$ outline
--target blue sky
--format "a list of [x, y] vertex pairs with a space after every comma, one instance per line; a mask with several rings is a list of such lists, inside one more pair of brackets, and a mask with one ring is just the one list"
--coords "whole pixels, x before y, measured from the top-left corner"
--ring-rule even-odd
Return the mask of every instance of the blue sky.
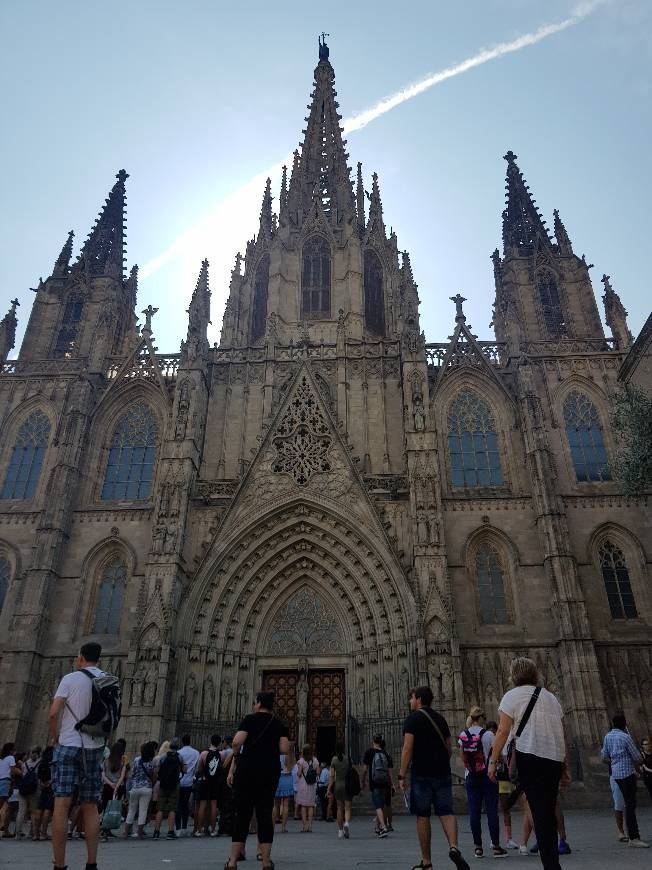
[[221, 3], [204, 0], [119, 2], [26, 1], [0, 4], [0, 71], [4, 81], [0, 237], [3, 272], [0, 312], [18, 295], [21, 337], [39, 276], [47, 277], [69, 229], [75, 229], [77, 253], [120, 167], [128, 170], [128, 265], [144, 266], [138, 305], [159, 307], [153, 328], [160, 351], [175, 351], [185, 331], [185, 311], [203, 256], [209, 257], [213, 303], [213, 340], [218, 338], [233, 256], [256, 231], [265, 173], [298, 146], [317, 57], [317, 33], [327, 30], [342, 115], [348, 119], [419, 79], [477, 55], [482, 50], [575, 16], [571, 26], [536, 43], [453, 77], [390, 110], [347, 138], [351, 166], [361, 159], [368, 187], [373, 170], [379, 173], [386, 223], [397, 231], [400, 249], [408, 249], [420, 290], [422, 326], [429, 341], [444, 340], [452, 332], [454, 308], [447, 298], [462, 290], [469, 320], [479, 337], [489, 339], [493, 285], [490, 252], [500, 244], [505, 166], [502, 155], [511, 147], [550, 226], [553, 208], [559, 208], [576, 251], [593, 263], [594, 290], [601, 292], [600, 276], [607, 271], [630, 314], [630, 326], [636, 334], [650, 310], [648, 263], [652, 122], [652, 3], [642, 0], [606, 0], [581, 4], [562, 0], [468, 0], [464, 2], [341, 2]]

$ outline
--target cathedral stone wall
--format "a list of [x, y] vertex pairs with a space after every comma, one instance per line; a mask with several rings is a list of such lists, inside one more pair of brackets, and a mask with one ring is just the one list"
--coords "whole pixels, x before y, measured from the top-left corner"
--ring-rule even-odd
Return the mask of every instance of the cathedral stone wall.
[[[450, 339], [428, 343], [419, 324], [419, 296], [409, 257], [385, 227], [378, 177], [366, 192], [361, 168], [352, 184], [335, 104], [332, 68], [323, 45], [304, 142], [281, 186], [278, 215], [272, 213], [271, 185], [264, 192], [258, 231], [233, 268], [219, 346], [209, 347], [210, 293], [207, 261], [202, 263], [180, 352], [163, 354], [155, 350], [156, 310], [149, 306], [136, 330], [137, 268], [123, 276], [125, 179], [123, 170], [76, 262], [69, 236], [50, 277], [39, 285], [20, 356], [3, 364], [0, 389], [0, 717], [4, 739], [43, 740], [52, 691], [85, 639], [103, 643], [103, 666], [121, 676], [124, 699], [122, 730], [133, 750], [142, 739], [190, 729], [200, 743], [214, 730], [232, 730], [261, 685], [274, 690], [294, 740], [311, 739], [325, 757], [336, 738], [347, 740], [355, 756], [371, 732], [382, 729], [396, 751], [410, 686], [430, 682], [438, 706], [457, 728], [477, 702], [495, 717], [514, 655], [530, 654], [564, 705], [576, 776], [604, 776], [595, 754], [610, 713], [624, 708], [636, 736], [652, 728], [652, 615], [649, 493], [628, 499], [610, 470], [616, 445], [609, 424], [610, 396], [629, 380], [650, 391], [649, 328], [632, 344], [622, 304], [605, 275], [606, 319], [615, 335], [604, 337], [585, 259], [577, 257], [558, 214], [550, 238], [510, 151], [502, 254], [494, 252], [494, 340], [479, 340], [466, 321], [461, 295], [452, 298]], [[2, 359], [14, 342], [16, 304], [0, 324]]]

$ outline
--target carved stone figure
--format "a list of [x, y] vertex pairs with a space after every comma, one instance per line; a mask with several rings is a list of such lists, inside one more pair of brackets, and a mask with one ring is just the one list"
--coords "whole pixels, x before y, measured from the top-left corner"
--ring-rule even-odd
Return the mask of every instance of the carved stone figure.
[[245, 679], [240, 679], [237, 688], [237, 714], [240, 716], [244, 716], [247, 708], [247, 689]]
[[227, 676], [222, 678], [222, 684], [220, 698], [220, 716], [225, 718], [229, 717], [231, 713], [233, 690], [230, 677]]
[[422, 510], [417, 513], [417, 540], [419, 544], [424, 545], [428, 544], [429, 540], [429, 536], [428, 523], [425, 512]]
[[146, 671], [145, 666], [141, 663], [135, 671], [131, 686], [131, 693], [130, 702], [132, 706], [141, 706], [143, 699], [143, 693], [146, 677]]
[[305, 675], [301, 674], [299, 681], [298, 680], [296, 689], [297, 697], [297, 715], [304, 718], [307, 714], [308, 691], [308, 684]]
[[378, 676], [374, 673], [371, 674], [369, 687], [370, 709], [372, 714], [378, 714], [380, 711], [380, 705], [379, 682]]
[[413, 401], [413, 411], [414, 427], [416, 431], [423, 431], [425, 428], [425, 419], [426, 421], [425, 411], [422, 399], [419, 397]]
[[209, 674], [204, 682], [202, 704], [202, 718], [207, 719], [212, 716], [215, 705], [215, 687], [212, 676]]
[[146, 672], [143, 695], [143, 702], [144, 706], [153, 706], [155, 702], [157, 690], [158, 671], [156, 667]]
[[395, 708], [394, 687], [394, 681], [391, 674], [386, 674], [384, 682], [384, 706], [387, 712], [393, 712]]
[[153, 541], [152, 546], [152, 552], [156, 554], [161, 554], [164, 552], [166, 536], [166, 528], [163, 526], [156, 526], [153, 531], [152, 536]]
[[443, 656], [440, 661], [441, 687], [441, 691], [442, 699], [446, 701], [453, 700], [455, 696], [453, 667], [452, 662], [449, 656]]
[[398, 685], [399, 698], [398, 699], [399, 707], [407, 706], [409, 700], [410, 686], [410, 676], [407, 668], [404, 664], [399, 672]]
[[195, 675], [191, 672], [187, 680], [184, 695], [184, 715], [188, 717], [193, 717], [195, 712], [195, 702], [197, 691], [197, 681]]
[[365, 708], [365, 679], [361, 675], [358, 679], [356, 689], [356, 711], [359, 716], [363, 715]]

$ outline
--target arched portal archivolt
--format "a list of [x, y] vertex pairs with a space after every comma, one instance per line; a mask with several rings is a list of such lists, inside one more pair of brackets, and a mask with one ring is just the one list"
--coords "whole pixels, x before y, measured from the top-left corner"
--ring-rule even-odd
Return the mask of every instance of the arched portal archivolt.
[[318, 505], [313, 505], [301, 500], [263, 516], [235, 537], [195, 581], [194, 588], [184, 605], [177, 624], [177, 643], [255, 655], [262, 631], [268, 627], [270, 613], [281, 598], [304, 577], [318, 594], [321, 589], [325, 600], [336, 600], [347, 624], [343, 628], [350, 651], [368, 649], [405, 642], [416, 635], [416, 609], [404, 577], [397, 577], [396, 567], [390, 564], [391, 554], [382, 552], [382, 542], [372, 542], [344, 518]]

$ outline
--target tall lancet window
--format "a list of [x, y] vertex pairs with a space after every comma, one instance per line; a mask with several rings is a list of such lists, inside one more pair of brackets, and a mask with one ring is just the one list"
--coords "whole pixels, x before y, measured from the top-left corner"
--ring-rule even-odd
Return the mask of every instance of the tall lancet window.
[[35, 494], [50, 436], [50, 422], [47, 416], [41, 411], [37, 410], [30, 414], [18, 431], [11, 455], [0, 498], [7, 499], [31, 499]]
[[66, 357], [73, 353], [76, 349], [81, 321], [84, 299], [82, 295], [73, 293], [69, 295], [66, 302], [62, 319], [57, 336], [54, 352], [54, 357]]
[[546, 269], [539, 272], [537, 276], [537, 286], [542, 308], [545, 326], [550, 336], [555, 337], [561, 337], [564, 327], [564, 321], [559, 293], [557, 283], [555, 277], [552, 272]]
[[252, 312], [251, 321], [251, 342], [254, 343], [264, 336], [266, 323], [270, 257], [266, 253], [261, 259], [257, 267], [254, 279]]
[[135, 403], [120, 420], [112, 438], [101, 496], [102, 500], [127, 499], [144, 499], [149, 497], [156, 453], [157, 437], [157, 425], [150, 409], [145, 403]]
[[508, 616], [505, 591], [504, 571], [499, 554], [494, 547], [484, 542], [478, 549], [476, 555], [476, 579], [481, 619], [484, 624], [503, 624], [508, 622]]
[[618, 619], [637, 618], [638, 614], [634, 598], [628, 568], [623, 551], [607, 539], [599, 549], [599, 556], [603, 579], [612, 617]]
[[385, 335], [385, 319], [383, 285], [383, 271], [381, 261], [374, 250], [364, 250], [364, 279], [365, 323], [368, 330], [381, 337]]
[[330, 247], [325, 239], [320, 236], [314, 236], [306, 241], [303, 247], [302, 292], [302, 318], [330, 318], [331, 298], [331, 256]]
[[496, 428], [489, 406], [473, 392], [469, 390], [462, 390], [457, 395], [450, 407], [448, 415], [448, 443], [453, 486], [475, 487], [479, 486], [502, 485], [504, 481], [502, 473]]
[[598, 411], [594, 404], [583, 394], [573, 390], [567, 397], [563, 406], [564, 422], [577, 481], [583, 482], [612, 480], [604, 444]]
[[107, 565], [103, 570], [97, 596], [93, 628], [93, 633], [117, 635], [122, 613], [125, 588], [126, 567], [122, 559], [116, 558]]

